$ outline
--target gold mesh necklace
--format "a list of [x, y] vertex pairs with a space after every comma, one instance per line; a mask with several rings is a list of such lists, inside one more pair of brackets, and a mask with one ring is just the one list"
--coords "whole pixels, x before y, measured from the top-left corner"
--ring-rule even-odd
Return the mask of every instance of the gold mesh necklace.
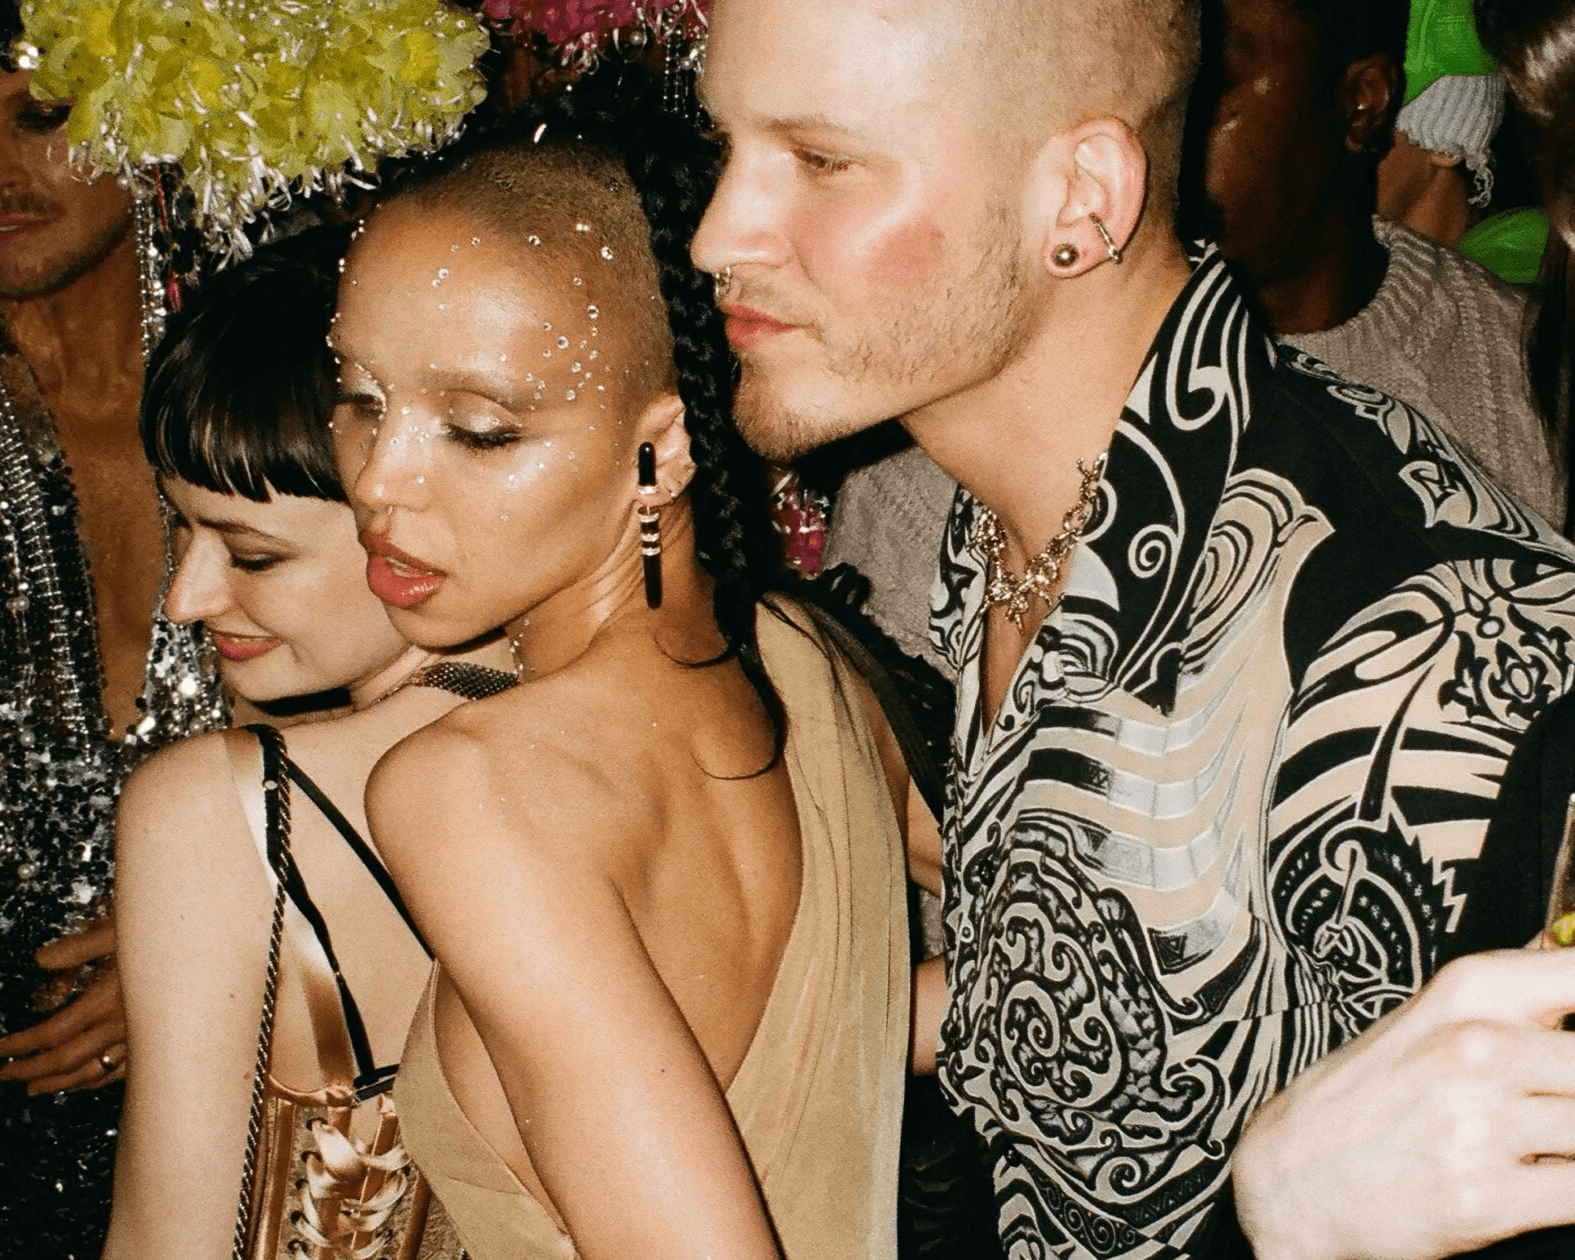
[[972, 545], [986, 563], [985, 607], [1005, 606], [1006, 613], [1021, 634], [1025, 628], [1025, 618], [1031, 598], [1038, 596], [1053, 610], [1062, 598], [1056, 589], [1066, 560], [1093, 515], [1107, 456], [1101, 453], [1090, 469], [1079, 459], [1076, 466], [1082, 478], [1077, 500], [1064, 516], [1061, 528], [1029, 562], [1020, 578], [1010, 573], [1001, 561], [1008, 541], [996, 513], [981, 503]]

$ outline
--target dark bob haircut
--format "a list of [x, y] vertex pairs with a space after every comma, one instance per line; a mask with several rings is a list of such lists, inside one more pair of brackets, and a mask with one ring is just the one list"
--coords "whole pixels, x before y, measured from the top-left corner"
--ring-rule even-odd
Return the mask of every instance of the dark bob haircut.
[[329, 426], [337, 389], [337, 367], [327, 342], [341, 257], [349, 241], [343, 228], [317, 228], [263, 247], [248, 261], [207, 278], [184, 311], [171, 319], [166, 336], [150, 360], [141, 407], [141, 434], [146, 455], [158, 474], [177, 477], [207, 490], [267, 503], [273, 493], [347, 502], [335, 468]]

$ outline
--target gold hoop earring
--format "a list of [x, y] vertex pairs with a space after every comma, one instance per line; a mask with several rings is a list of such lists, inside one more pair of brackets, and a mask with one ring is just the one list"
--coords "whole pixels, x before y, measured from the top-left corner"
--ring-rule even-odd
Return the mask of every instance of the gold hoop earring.
[[1098, 215], [1090, 212], [1089, 217], [1106, 248], [1111, 261], [1118, 264], [1122, 261], [1122, 252], [1116, 245], [1106, 227]]

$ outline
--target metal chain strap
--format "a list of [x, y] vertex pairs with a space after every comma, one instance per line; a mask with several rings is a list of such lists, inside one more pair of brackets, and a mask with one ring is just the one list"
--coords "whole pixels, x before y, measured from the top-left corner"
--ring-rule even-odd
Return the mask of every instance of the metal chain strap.
[[282, 947], [282, 938], [286, 901], [286, 870], [290, 825], [290, 799], [288, 782], [279, 764], [276, 732], [254, 731], [262, 745], [266, 823], [269, 854], [277, 885], [271, 927], [258, 1044], [248, 1120], [247, 1137], [231, 1256], [232, 1260], [245, 1260], [253, 1207], [253, 1191], [262, 1135], [266, 1076], [270, 1065]]

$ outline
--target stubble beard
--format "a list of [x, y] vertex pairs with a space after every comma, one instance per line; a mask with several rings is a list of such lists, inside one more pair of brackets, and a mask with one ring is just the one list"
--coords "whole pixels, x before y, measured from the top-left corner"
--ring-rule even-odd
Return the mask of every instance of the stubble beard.
[[1018, 344], [1026, 287], [1017, 232], [1003, 211], [996, 213], [978, 251], [976, 264], [958, 263], [919, 292], [869, 316], [866, 323], [880, 329], [840, 348], [821, 327], [804, 330], [826, 349], [812, 384], [776, 382], [755, 355], [742, 354], [740, 380], [734, 397], [734, 416], [740, 433], [755, 452], [770, 460], [788, 463], [823, 445], [909, 413], [999, 372]]
[[125, 241], [132, 228], [132, 215], [128, 213], [105, 226], [82, 247], [70, 253], [23, 266], [14, 271], [0, 268], [0, 300], [21, 301], [56, 293], [82, 276], [94, 271]]

